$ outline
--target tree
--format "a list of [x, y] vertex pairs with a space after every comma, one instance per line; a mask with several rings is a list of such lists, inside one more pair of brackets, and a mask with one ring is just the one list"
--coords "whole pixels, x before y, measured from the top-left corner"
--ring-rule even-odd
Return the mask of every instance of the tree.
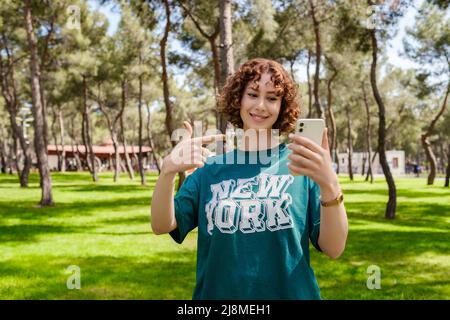
[[[371, 38], [372, 50], [372, 61], [370, 75], [370, 81], [374, 98], [379, 108], [378, 145], [378, 151], [381, 165], [388, 184], [389, 192], [389, 198], [386, 210], [386, 219], [395, 219], [396, 203], [396, 188], [394, 180], [386, 159], [385, 146], [386, 125], [385, 114], [385, 106], [378, 90], [376, 74], [377, 71], [378, 45], [375, 28], [368, 32]], [[369, 5], [373, 5], [370, 0], [369, 1]]]
[[[21, 187], [28, 187], [28, 177], [32, 163], [31, 156], [31, 149], [27, 140], [24, 134], [24, 129], [21, 123], [17, 120], [21, 111], [20, 105], [21, 99], [24, 99], [23, 94], [23, 78], [19, 72], [19, 78], [16, 71], [25, 68], [25, 60], [27, 53], [23, 50], [26, 39], [22, 36], [23, 24], [23, 18], [19, 16], [18, 8], [15, 4], [7, 3], [1, 8], [0, 19], [0, 26], [1, 30], [0, 39], [0, 51], [3, 51], [6, 55], [0, 54], [0, 74], [1, 90], [5, 103], [5, 107], [8, 112], [14, 145], [18, 139], [23, 158], [23, 166], [21, 166], [17, 158], [17, 170]], [[3, 142], [3, 148], [5, 154], [6, 151], [6, 142]], [[6, 161], [6, 153], [3, 160]]]
[[[189, 1], [184, 1], [178, 0], [178, 4], [183, 8], [183, 12], [187, 15], [194, 25], [196, 29], [209, 44], [212, 60], [214, 76], [213, 77], [213, 86], [216, 104], [215, 117], [216, 115], [216, 127], [220, 129], [220, 124], [226, 121], [222, 119], [222, 115], [217, 112], [218, 101], [218, 97], [220, 93], [220, 87], [221, 68], [219, 56], [219, 47], [217, 43], [217, 39], [219, 36], [219, 18], [216, 12], [216, 5], [211, 1], [196, 1], [195, 6], [196, 10], [193, 9], [193, 4], [189, 3]], [[192, 32], [186, 22], [185, 25], [185, 33], [182, 37], [191, 42], [191, 50], [197, 50], [200, 46], [197, 39], [193, 39]], [[207, 64], [209, 70], [209, 63], [208, 65]]]
[[[431, 3], [424, 2], [416, 19], [417, 22], [414, 27], [407, 30], [407, 34], [411, 37], [411, 41], [405, 41], [405, 47], [409, 56], [419, 62], [421, 66], [419, 78], [421, 79], [422, 91], [435, 92], [443, 96], [441, 105], [425, 131], [421, 136], [421, 142], [430, 165], [430, 169], [427, 184], [433, 185], [436, 174], [436, 157], [431, 147], [429, 139], [434, 132], [436, 124], [444, 113], [447, 107], [450, 88], [450, 80], [449, 76], [450, 72], [450, 22], [446, 17], [446, 10], [439, 9], [439, 6]], [[435, 83], [427, 83], [430, 75], [434, 75], [434, 78], [443, 79]]]
[[32, 109], [33, 113], [35, 134], [34, 139], [35, 148], [38, 160], [38, 166], [41, 183], [41, 195], [40, 206], [48, 206], [53, 205], [51, 182], [50, 172], [48, 164], [47, 151], [47, 146], [45, 136], [45, 116], [44, 118], [40, 81], [40, 65], [37, 48], [37, 42], [33, 24], [33, 17], [31, 9], [31, 0], [26, 0], [24, 4], [24, 22], [26, 30], [30, 56], [30, 76], [32, 92]]
[[[219, 9], [220, 15], [219, 19], [220, 29], [220, 59], [221, 63], [220, 84], [220, 89], [225, 85], [227, 77], [234, 73], [234, 59], [232, 43], [232, 23], [231, 0], [219, 0]], [[226, 121], [222, 118], [220, 118], [220, 121], [217, 127], [222, 133], [226, 133]]]
[[62, 65], [68, 72], [68, 83], [72, 88], [77, 100], [79, 101], [78, 110], [82, 116], [81, 127], [81, 135], [85, 150], [83, 155], [94, 182], [98, 181], [98, 170], [100, 166], [100, 160], [96, 158], [93, 149], [93, 142], [94, 126], [92, 126], [90, 115], [96, 106], [91, 98], [93, 90], [92, 87], [95, 85], [102, 54], [107, 41], [106, 32], [108, 23], [104, 15], [98, 12], [89, 12], [87, 4], [83, 1], [78, 3], [80, 10], [80, 28], [62, 28], [64, 53], [62, 60]]

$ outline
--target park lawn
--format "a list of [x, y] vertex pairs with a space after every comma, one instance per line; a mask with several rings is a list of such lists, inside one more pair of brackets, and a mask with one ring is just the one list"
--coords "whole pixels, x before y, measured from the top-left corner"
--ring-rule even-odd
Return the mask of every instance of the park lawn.
[[[0, 174], [0, 299], [190, 299], [195, 282], [196, 232], [192, 232], [180, 246], [167, 235], [156, 236], [151, 233], [149, 216], [152, 192], [157, 176], [147, 175], [149, 186], [140, 186], [138, 177], [133, 183], [123, 174], [119, 183], [112, 183], [112, 173], [102, 173], [100, 182], [94, 184], [87, 173], [53, 173], [53, 195], [57, 206], [49, 208], [34, 207], [39, 200], [38, 175], [32, 174], [28, 190], [19, 188], [16, 176]], [[389, 222], [384, 217], [387, 189], [384, 178], [379, 178], [372, 186], [357, 175], [353, 183], [345, 176], [340, 178], [344, 191], [350, 229], [345, 253], [337, 260], [332, 260], [312, 249], [311, 260], [324, 299], [450, 299], [450, 189], [442, 187], [444, 180], [436, 180], [436, 186], [426, 186], [425, 178], [410, 178], [396, 179], [398, 195], [397, 218]], [[381, 273], [381, 289], [368, 290], [367, 283], [369, 266], [379, 266]], [[67, 269], [75, 264], [81, 270], [81, 289], [68, 290], [66, 282], [72, 274]]]

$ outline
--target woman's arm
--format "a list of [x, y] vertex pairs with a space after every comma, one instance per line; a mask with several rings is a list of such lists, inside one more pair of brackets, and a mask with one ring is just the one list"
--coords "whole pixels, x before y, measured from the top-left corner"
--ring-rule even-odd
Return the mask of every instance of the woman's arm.
[[[333, 171], [328, 142], [327, 131], [325, 128], [321, 147], [309, 139], [294, 135], [289, 135], [293, 142], [287, 147], [293, 151], [288, 157], [291, 161], [288, 165], [289, 169], [293, 175], [304, 175], [309, 177], [317, 183], [320, 187], [321, 199], [328, 201], [334, 199], [338, 194], [340, 190], [337, 174]], [[343, 203], [336, 206], [326, 207], [321, 206], [321, 219], [318, 243], [322, 251], [328, 256], [334, 259], [338, 258], [344, 250], [348, 233], [348, 222], [345, 208]]]
[[226, 136], [222, 134], [192, 138], [193, 131], [191, 125], [185, 121], [184, 124], [186, 132], [183, 136], [184, 137], [169, 155], [164, 159], [160, 175], [157, 182], [153, 193], [151, 207], [151, 223], [152, 229], [155, 234], [161, 234], [168, 233], [174, 230], [177, 226], [174, 209], [174, 188], [176, 173], [183, 172], [195, 168], [203, 167], [209, 153], [208, 149], [202, 147], [202, 145], [213, 142], [220, 139], [223, 140]]
[[152, 197], [151, 210], [151, 226], [154, 234], [160, 234], [169, 233], [177, 227], [174, 211], [174, 188], [176, 173], [170, 173], [162, 171], [156, 184]]
[[[343, 202], [335, 206], [325, 207], [321, 206], [321, 217], [319, 238], [318, 243], [322, 251], [331, 258], [336, 259], [344, 252], [348, 231], [348, 224], [346, 210]], [[325, 201], [334, 199], [338, 194], [341, 189], [338, 182], [336, 180], [327, 187], [321, 186], [321, 198]]]

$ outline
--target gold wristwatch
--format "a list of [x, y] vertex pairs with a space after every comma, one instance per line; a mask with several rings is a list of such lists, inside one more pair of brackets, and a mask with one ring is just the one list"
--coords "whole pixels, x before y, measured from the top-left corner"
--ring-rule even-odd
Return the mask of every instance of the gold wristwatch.
[[344, 199], [342, 191], [340, 191], [336, 198], [326, 202], [321, 199], [320, 200], [321, 205], [324, 207], [329, 207], [338, 205], [343, 202], [343, 198]]

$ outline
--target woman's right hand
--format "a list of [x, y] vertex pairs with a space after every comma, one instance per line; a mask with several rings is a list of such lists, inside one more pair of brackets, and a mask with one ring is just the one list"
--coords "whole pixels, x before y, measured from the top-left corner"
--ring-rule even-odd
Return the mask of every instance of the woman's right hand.
[[173, 174], [190, 170], [196, 168], [203, 167], [206, 160], [210, 153], [208, 149], [203, 147], [204, 144], [208, 144], [218, 140], [223, 140], [226, 136], [223, 134], [212, 135], [200, 137], [192, 138], [193, 129], [189, 122], [185, 121], [183, 123], [187, 131], [187, 135], [183, 137], [181, 141], [174, 148], [169, 155], [164, 158], [162, 169], [162, 173], [167, 174]]

